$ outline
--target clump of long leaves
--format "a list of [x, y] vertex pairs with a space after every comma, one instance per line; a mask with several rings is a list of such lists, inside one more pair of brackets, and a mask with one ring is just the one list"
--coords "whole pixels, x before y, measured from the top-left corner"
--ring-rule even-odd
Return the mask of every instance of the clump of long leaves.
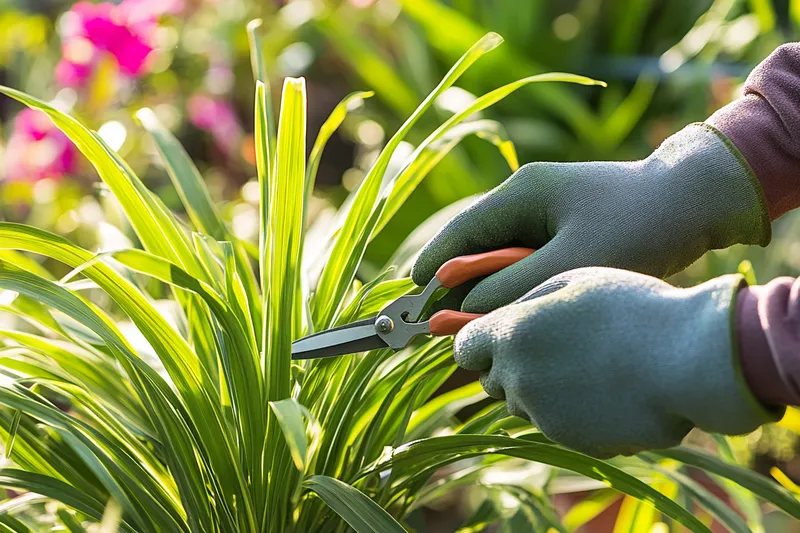
[[[0, 530], [30, 532], [29, 510], [45, 501], [56, 502], [59, 527], [78, 532], [103, 519], [125, 532], [403, 531], [414, 512], [464, 484], [481, 483], [487, 492], [517, 501], [514, 513], [489, 498], [464, 525], [466, 532], [502, 520], [536, 530], [572, 531], [624, 492], [632, 524], [658, 512], [694, 531], [710, 531], [688, 508], [695, 501], [735, 532], [760, 527], [757, 495], [799, 518], [799, 503], [786, 489], [723, 458], [686, 448], [614, 463], [597, 460], [552, 444], [522, 420], [508, 416], [502, 405], [493, 405], [461, 424], [453, 416], [463, 407], [485, 397], [475, 383], [437, 397], [433, 394], [454, 370], [450, 339], [432, 339], [395, 354], [388, 350], [293, 365], [290, 343], [303, 334], [371, 316], [389, 301], [414, 289], [412, 282], [385, 275], [362, 285], [354, 281], [366, 247], [430, 170], [464, 135], [477, 134], [497, 144], [513, 168], [517, 165], [513, 148], [494, 122], [466, 120], [529, 82], [556, 81], [595, 84], [594, 80], [567, 74], [540, 74], [484, 94], [429, 135], [397, 173], [386, 175], [391, 156], [418, 119], [473, 63], [502, 42], [492, 33], [471, 47], [389, 141], [355, 193], [342, 207], [323, 253], [319, 275], [303, 280], [304, 219], [322, 150], [353, 104], [370, 95], [362, 92], [346, 97], [322, 128], [306, 161], [306, 91], [303, 79], [285, 79], [277, 124], [273, 117], [257, 23], [249, 27], [256, 79], [255, 124], [261, 203], [258, 247], [237, 240], [221, 217], [199, 173], [177, 141], [147, 109], [137, 116], [154, 140], [189, 217], [183, 221], [170, 212], [96, 132], [44, 102], [7, 87], [2, 92], [49, 115], [89, 159], [122, 208], [142, 247], [94, 254], [58, 236], [30, 226], [0, 222], [0, 289], [16, 296], [1, 309], [26, 326], [2, 331], [0, 419], [9, 464], [0, 470], [0, 486], [22, 493], [0, 505]], [[607, 487], [589, 505], [576, 508], [561, 522], [545, 494], [552, 480], [576, 479], [575, 473]], [[682, 472], [684, 465], [695, 465], [714, 475], [746, 514], [744, 519]], [[548, 466], [541, 486], [480, 477], [487, 471], [524, 465], [528, 461]], [[58, 280], [30, 255], [65, 263], [73, 271]], [[122, 332], [131, 322], [147, 344], [145, 351]], [[154, 286], [169, 296], [172, 313], [154, 299]], [[684, 507], [672, 499], [679, 491], [690, 496]]]

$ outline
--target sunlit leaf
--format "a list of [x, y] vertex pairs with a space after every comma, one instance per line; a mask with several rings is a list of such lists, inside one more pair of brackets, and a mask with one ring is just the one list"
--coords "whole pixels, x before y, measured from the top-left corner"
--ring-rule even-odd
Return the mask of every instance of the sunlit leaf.
[[316, 289], [313, 316], [315, 326], [327, 327], [332, 319], [335, 309], [335, 303], [342, 298], [353, 279], [357, 265], [361, 260], [366, 243], [380, 215], [380, 210], [376, 210], [374, 205], [379, 193], [384, 174], [393, 153], [425, 111], [429, 109], [437, 97], [455, 82], [465, 70], [482, 56], [500, 44], [503, 40], [499, 35], [491, 33], [487, 35], [466, 52], [445, 76], [439, 84], [423, 101], [389, 141], [360, 186], [341, 229], [330, 252], [330, 259], [325, 266]]
[[270, 406], [277, 418], [291, 453], [295, 465], [300, 472], [305, 472], [306, 464], [308, 446], [306, 440], [306, 435], [305, 426], [302, 419], [302, 410], [297, 402], [292, 399], [287, 399], [274, 402], [270, 402]]
[[385, 511], [361, 492], [349, 485], [333, 478], [317, 475], [309, 478], [303, 483], [304, 487], [314, 492], [334, 511], [338, 514], [358, 533], [401, 533], [407, 531]]

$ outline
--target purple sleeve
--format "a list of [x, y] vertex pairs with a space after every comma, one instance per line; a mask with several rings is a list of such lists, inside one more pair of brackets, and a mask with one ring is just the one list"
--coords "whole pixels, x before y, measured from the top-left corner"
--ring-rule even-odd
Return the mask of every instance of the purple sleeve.
[[[720, 110], [707, 120], [726, 135], [742, 153], [762, 185], [772, 221], [800, 205], [800, 43], [782, 45], [752, 71], [745, 84], [743, 97]], [[779, 278], [764, 286], [743, 288], [738, 295], [736, 314], [737, 339], [742, 370], [748, 384], [757, 398], [767, 405], [800, 405], [800, 279]]]
[[744, 376], [751, 390], [758, 399], [768, 405], [800, 405], [800, 279], [782, 277], [774, 280], [767, 285], [743, 288], [739, 293], [737, 300], [736, 321], [740, 359]]
[[722, 108], [710, 117], [707, 121], [725, 134], [743, 154], [763, 187], [772, 221], [800, 205], [800, 104], [800, 43], [782, 45], [753, 70], [745, 83], [743, 97]]

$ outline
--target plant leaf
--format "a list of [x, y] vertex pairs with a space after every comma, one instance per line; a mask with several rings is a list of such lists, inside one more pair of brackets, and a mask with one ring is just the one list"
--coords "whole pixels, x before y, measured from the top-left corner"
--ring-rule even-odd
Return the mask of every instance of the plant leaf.
[[366, 243], [380, 215], [380, 209], [375, 209], [375, 203], [390, 159], [395, 150], [422, 115], [444, 91], [448, 88], [477, 60], [502, 42], [502, 38], [494, 33], [489, 33], [471, 47], [451, 69], [437, 86], [424, 100], [392, 137], [380, 154], [357, 191], [349, 211], [331, 249], [330, 258], [323, 269], [316, 289], [312, 313], [315, 329], [323, 329], [329, 326], [336, 310], [336, 306], [342, 299], [354, 277], [356, 269], [361, 260]]
[[767, 478], [750, 470], [727, 462], [719, 458], [702, 451], [684, 446], [656, 452], [649, 452], [641, 454], [645, 458], [655, 456], [669, 458], [731, 480], [771, 503], [793, 517], [800, 519], [800, 502], [781, 486]]
[[296, 467], [301, 472], [305, 472], [308, 448], [302, 408], [294, 399], [289, 398], [282, 400], [268, 403], [277, 418]]
[[656, 464], [652, 464], [655, 470], [678, 484], [681, 488], [725, 526], [731, 533], [750, 533], [751, 530], [738, 514], [724, 503], [716, 496], [686, 475], [662, 467]]
[[269, 300], [265, 315], [267, 322], [266, 366], [267, 396], [271, 402], [289, 397], [290, 378], [291, 344], [300, 326], [296, 307], [298, 281], [300, 273], [300, 246], [303, 228], [303, 189], [305, 177], [306, 92], [304, 79], [287, 78], [284, 83], [280, 120], [278, 130], [277, 152], [274, 178], [270, 184], [270, 201], [265, 240], [269, 266], [268, 292]]
[[349, 94], [336, 106], [321, 127], [310, 154], [306, 173], [305, 186], [305, 204], [307, 204], [314, 186], [318, 169], [324, 149], [328, 141], [338, 128], [340, 127], [347, 115], [348, 111], [361, 104], [363, 100], [373, 96], [375, 92], [369, 91], [358, 91]]
[[315, 475], [303, 481], [303, 487], [314, 492], [335, 512], [343, 519], [358, 533], [402, 533], [406, 531], [394, 518], [359, 490], [341, 481], [327, 476]]
[[[583, 76], [565, 73], [553, 72], [526, 77], [493, 90], [474, 100], [469, 106], [452, 116], [427, 137], [415, 150], [404, 167], [386, 188], [386, 204], [380, 220], [373, 231], [373, 235], [380, 231], [400, 207], [435, 163], [452, 147], [450, 143], [455, 143], [466, 135], [473, 132], [479, 134], [485, 130], [488, 140], [495, 140], [506, 156], [510, 156], [505, 140], [496, 131], [492, 132], [492, 126], [487, 127], [487, 123], [469, 124], [461, 125], [462, 131], [452, 130], [473, 114], [489, 107], [521, 88], [532, 83], [553, 82], [564, 82], [580, 84], [605, 86], [605, 83]], [[435, 143], [445, 140], [449, 132], [453, 135], [453, 139], [437, 149]], [[425, 172], [415, 171], [414, 167], [424, 168]], [[515, 153], [510, 162], [513, 166], [516, 161]]]
[[[102, 518], [105, 508], [105, 504], [90, 497], [60, 480], [39, 474], [10, 468], [0, 469], [0, 486], [37, 493], [61, 502], [99, 522]], [[135, 529], [123, 519], [120, 525], [120, 530], [129, 533], [135, 533]]]
[[218, 240], [228, 240], [228, 231], [212, 200], [202, 177], [189, 156], [174, 136], [165, 128], [161, 124], [153, 111], [147, 108], [142, 108], [136, 114], [139, 122], [150, 135], [163, 159], [168, 173], [195, 227], [200, 231]]
[[[305, 172], [306, 110], [306, 88], [304, 78], [285, 78], [283, 87], [274, 172], [270, 184], [268, 216], [266, 221], [264, 242], [267, 256], [265, 260], [269, 275], [262, 290], [265, 296], [265, 336], [263, 357], [266, 398], [269, 402], [290, 398], [292, 382], [291, 369], [291, 343], [301, 332], [303, 318], [300, 287], [303, 210]], [[269, 416], [265, 445], [266, 465], [263, 471], [264, 479], [280, 479], [281, 483], [269, 482], [267, 500], [263, 512], [275, 513], [279, 524], [286, 521], [291, 493], [285, 485], [293, 486], [299, 476], [291, 470], [291, 464], [288, 459], [290, 452], [278, 428], [277, 417]]]
[[578, 503], [573, 505], [562, 518], [562, 523], [567, 530], [571, 532], [575, 531], [582, 526], [596, 517], [621, 498], [616, 491], [609, 489], [604, 489], [596, 491], [584, 498]]
[[[263, 22], [262, 19], [256, 19], [247, 24], [248, 39], [250, 47], [251, 63], [254, 79], [263, 85], [264, 99], [264, 110], [263, 114], [265, 130], [266, 134], [264, 138], [269, 149], [269, 154], [275, 154], [277, 133], [276, 134], [275, 116], [272, 103], [271, 91], [265, 56], [263, 51], [264, 47], [262, 31]], [[274, 163], [274, 159], [268, 159], [271, 168]]]
[[359, 474], [364, 476], [370, 471], [384, 471], [391, 468], [393, 476], [416, 476], [464, 458], [493, 454], [500, 454], [534, 461], [566, 469], [602, 482], [617, 490], [653, 505], [663, 513], [696, 532], [709, 533], [709, 529], [684, 508], [633, 476], [606, 462], [545, 442], [486, 435], [453, 435], [423, 439], [396, 448], [390, 458], [384, 460]]
[[5, 458], [9, 459], [11, 456], [19, 425], [22, 413], [20, 410], [15, 410], [14, 413], [9, 431], [8, 439], [6, 445], [5, 454]]

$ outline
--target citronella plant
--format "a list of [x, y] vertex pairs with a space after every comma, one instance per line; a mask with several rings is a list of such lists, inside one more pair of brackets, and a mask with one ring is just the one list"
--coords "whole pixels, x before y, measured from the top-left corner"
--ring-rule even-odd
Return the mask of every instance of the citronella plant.
[[[123, 209], [142, 247], [94, 254], [57, 235], [24, 224], [0, 223], [0, 290], [4, 291], [2, 310], [20, 327], [1, 331], [0, 424], [7, 460], [0, 472], [0, 486], [14, 491], [0, 507], [0, 530], [35, 531], [34, 510], [45, 501], [55, 510], [48, 527], [80, 531], [105, 518], [104, 528], [128, 532], [339, 532], [398, 532], [410, 528], [418, 509], [435, 503], [459, 486], [480, 485], [487, 498], [463, 524], [466, 532], [500, 520], [538, 530], [574, 530], [623, 493], [632, 525], [671, 519], [695, 531], [710, 531], [692, 512], [694, 501], [734, 532], [761, 525], [757, 496], [800, 518], [800, 506], [790, 491], [735, 464], [732, 459], [686, 448], [615, 462], [597, 460], [555, 445], [497, 403], [462, 423], [453, 417], [460, 409], [485, 397], [476, 383], [436, 396], [435, 392], [454, 370], [451, 339], [431, 339], [395, 354], [387, 349], [293, 365], [290, 355], [292, 341], [304, 334], [373, 315], [387, 302], [414, 289], [410, 280], [382, 277], [362, 284], [355, 278], [366, 247], [429, 171], [463, 136], [477, 134], [495, 143], [513, 168], [517, 165], [513, 147], [494, 122], [467, 120], [528, 82], [598, 83], [569, 73], [532, 76], [480, 96], [466, 109], [449, 118], [420, 144], [399, 171], [387, 177], [389, 159], [419, 118], [472, 64], [501, 43], [499, 35], [488, 34], [467, 51], [389, 141], [339, 215], [326, 250], [312, 250], [325, 264], [318, 276], [302, 279], [306, 208], [324, 145], [353, 104], [370, 94], [355, 93], [338, 106], [322, 128], [306, 161], [306, 90], [303, 78], [284, 80], [277, 121], [273, 116], [257, 24], [249, 26], [255, 76], [255, 137], [261, 199], [258, 246], [238, 240], [222, 218], [199, 173], [176, 139], [145, 108], [136, 117], [153, 139], [188, 216], [173, 215], [98, 134], [47, 103], [10, 88], [1, 88], [6, 95], [47, 114], [78, 146]], [[581, 479], [606, 487], [560, 520], [547, 494]], [[712, 474], [745, 512], [745, 519], [685, 474], [685, 464], [700, 467]], [[154, 363], [123, 332], [130, 321], [158, 359]], [[67, 264], [72, 273], [57, 280], [35, 257]], [[529, 477], [490, 476], [499, 471], [522, 471], [526, 464], [540, 465]], [[154, 286], [174, 304], [171, 317], [155, 302]]]

